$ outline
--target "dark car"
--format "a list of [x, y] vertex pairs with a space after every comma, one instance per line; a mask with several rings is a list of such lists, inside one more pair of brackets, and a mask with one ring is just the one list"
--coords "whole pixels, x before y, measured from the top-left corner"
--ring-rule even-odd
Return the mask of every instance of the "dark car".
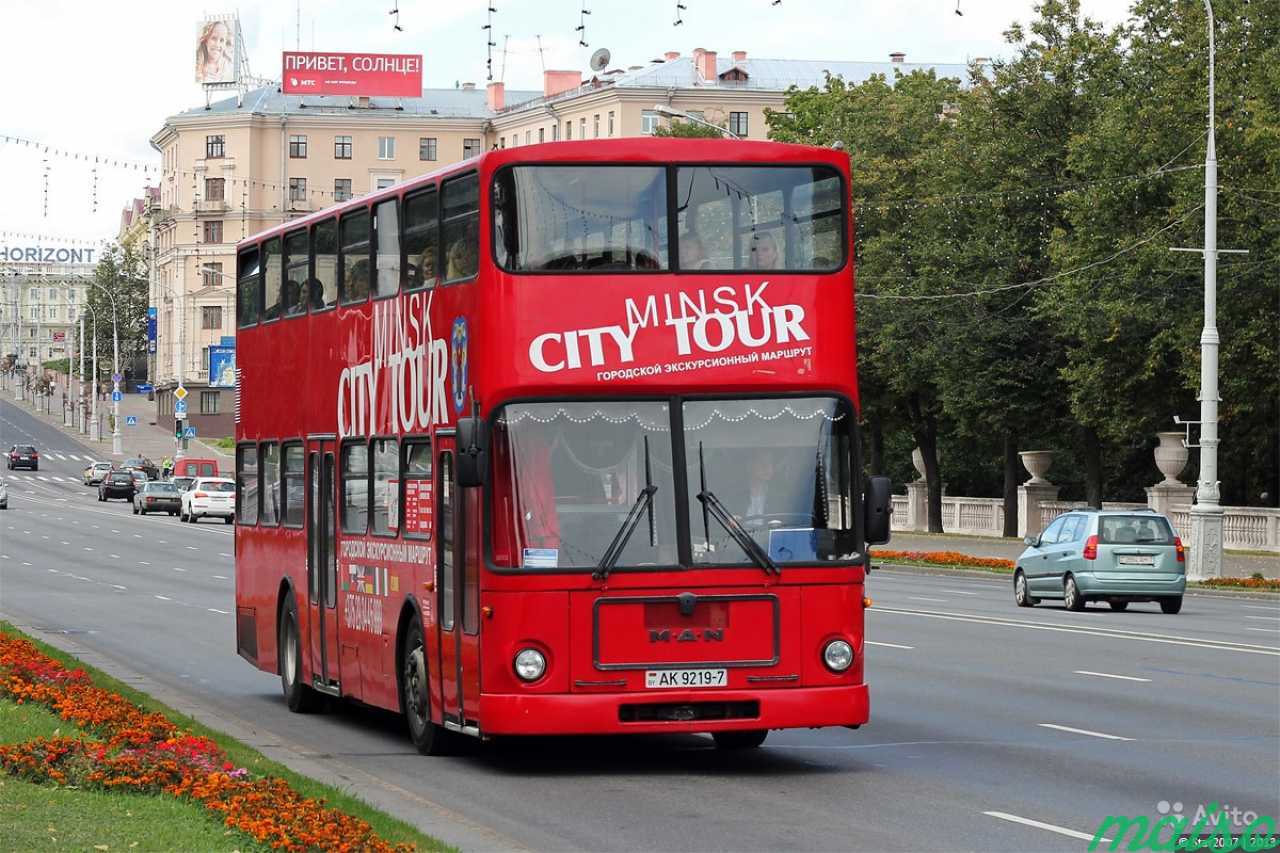
[[7, 457], [7, 469], [12, 470], [20, 467], [38, 471], [39, 467], [39, 454], [34, 446], [27, 444], [18, 445], [16, 444], [11, 447]]
[[151, 512], [167, 512], [170, 516], [177, 515], [180, 508], [180, 493], [175, 485], [168, 481], [150, 481], [141, 486], [133, 498], [133, 514], [145, 515]]
[[144, 472], [149, 480], [156, 480], [160, 479], [160, 470], [150, 459], [141, 456], [126, 459], [122, 462], [120, 467], [126, 469], [133, 468]]
[[135, 479], [131, 473], [126, 471], [113, 471], [103, 479], [98, 488], [98, 501], [105, 501], [111, 498], [120, 498], [132, 501], [136, 491]]

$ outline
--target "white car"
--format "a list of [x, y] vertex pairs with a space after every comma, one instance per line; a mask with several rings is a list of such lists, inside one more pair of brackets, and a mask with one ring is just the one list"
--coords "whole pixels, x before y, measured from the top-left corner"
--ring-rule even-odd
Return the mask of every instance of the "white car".
[[227, 478], [197, 478], [188, 490], [182, 492], [180, 518], [183, 522], [194, 523], [201, 517], [216, 517], [224, 519], [225, 523], [233, 524], [235, 515], [235, 481]]

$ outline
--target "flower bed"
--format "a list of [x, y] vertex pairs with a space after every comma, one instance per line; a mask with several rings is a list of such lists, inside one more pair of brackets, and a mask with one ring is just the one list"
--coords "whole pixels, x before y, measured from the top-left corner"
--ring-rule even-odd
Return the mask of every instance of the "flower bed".
[[323, 800], [302, 797], [280, 778], [253, 778], [249, 770], [235, 767], [215, 741], [185, 733], [161, 714], [144, 711], [118, 694], [95, 686], [81, 669], [69, 670], [27, 641], [0, 631], [0, 697], [45, 705], [80, 729], [79, 736], [38, 737], [21, 743], [0, 746], [0, 769], [16, 778], [62, 785], [169, 795], [194, 801], [217, 815], [228, 825], [276, 849], [292, 851], [329, 850], [402, 851], [413, 849], [406, 845], [393, 846], [377, 835], [366, 821], [326, 807]]
[[1003, 571], [1013, 571], [1015, 561], [1007, 559], [979, 557], [952, 551], [902, 551], [877, 549], [872, 552], [873, 560], [898, 561], [953, 568], [976, 568]]
[[1259, 590], [1280, 592], [1280, 579], [1269, 579], [1258, 576], [1245, 578], [1231, 577], [1213, 578], [1198, 582], [1202, 586], [1224, 588]]

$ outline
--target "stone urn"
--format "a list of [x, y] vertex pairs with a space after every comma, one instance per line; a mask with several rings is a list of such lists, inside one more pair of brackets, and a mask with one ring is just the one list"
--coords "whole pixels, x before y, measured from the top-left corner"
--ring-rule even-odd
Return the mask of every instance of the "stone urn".
[[1051, 485], [1044, 476], [1051, 466], [1053, 451], [1047, 450], [1035, 450], [1018, 453], [1025, 468], [1032, 476], [1030, 480], [1026, 481], [1023, 485]]
[[[916, 482], [924, 482], [927, 478], [925, 465], [922, 453], [920, 449], [917, 447], [912, 450], [912, 460], [913, 466], [919, 475]], [[940, 466], [941, 461], [941, 453], [937, 451], [937, 459]]]
[[1158, 432], [1157, 436], [1159, 443], [1154, 452], [1154, 457], [1157, 468], [1165, 477], [1160, 485], [1184, 485], [1176, 478], [1184, 469], [1188, 461], [1189, 455], [1188, 449], [1183, 446], [1184, 432]]

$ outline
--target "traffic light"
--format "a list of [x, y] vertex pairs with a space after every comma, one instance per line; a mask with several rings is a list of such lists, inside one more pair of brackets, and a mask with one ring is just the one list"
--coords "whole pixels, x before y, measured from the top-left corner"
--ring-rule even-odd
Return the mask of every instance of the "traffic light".
[[184, 420], [175, 418], [174, 437], [177, 439], [182, 439], [184, 432]]

